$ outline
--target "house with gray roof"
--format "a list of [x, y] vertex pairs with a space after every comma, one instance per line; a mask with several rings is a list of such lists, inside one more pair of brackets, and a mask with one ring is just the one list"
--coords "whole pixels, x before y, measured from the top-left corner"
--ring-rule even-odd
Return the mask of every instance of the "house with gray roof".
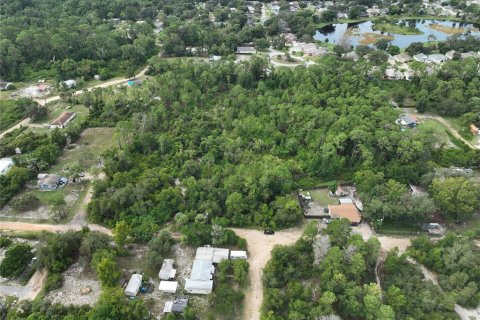
[[420, 54], [417, 54], [413, 56], [413, 60], [416, 61], [424, 63], [428, 62], [428, 56], [422, 53], [418, 53]]
[[418, 120], [415, 116], [408, 114], [401, 114], [398, 120], [397, 119], [397, 123], [403, 126], [409, 127], [412, 128], [416, 127], [418, 124]]

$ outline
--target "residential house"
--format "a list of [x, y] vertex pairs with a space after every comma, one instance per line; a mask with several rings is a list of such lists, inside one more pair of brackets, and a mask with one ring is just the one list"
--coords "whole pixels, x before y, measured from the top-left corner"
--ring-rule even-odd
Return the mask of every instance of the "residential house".
[[71, 112], [63, 112], [49, 124], [49, 128], [51, 129], [56, 128], [64, 128], [75, 118], [76, 114], [77, 113]]
[[342, 204], [334, 205], [328, 205], [329, 213], [332, 219], [338, 219], [345, 218], [349, 220], [352, 226], [353, 225], [358, 225], [361, 221], [361, 216], [356, 206], [352, 203], [340, 203]]
[[303, 53], [308, 56], [321, 56], [326, 54], [327, 52], [325, 49], [321, 48], [319, 48], [316, 44], [312, 43], [308, 43], [304, 45], [303, 49]]
[[413, 56], [413, 60], [424, 63], [427, 63], [428, 61], [428, 56], [422, 53], [418, 53], [420, 54], [417, 54]]
[[412, 128], [416, 127], [418, 124], [418, 120], [415, 116], [408, 114], [401, 114], [399, 119], [397, 119], [397, 123], [401, 125], [406, 126]]
[[351, 52], [347, 52], [349, 53], [344, 54], [343, 58], [355, 61], [358, 61], [359, 59], [359, 57], [356, 52], [352, 51]]
[[460, 59], [461, 58], [463, 60], [469, 58], [476, 58], [480, 57], [476, 52], [470, 51], [471, 52], [461, 53]]
[[77, 84], [75, 80], [71, 79], [64, 81], [60, 83], [63, 87], [72, 88], [76, 86]]
[[0, 161], [0, 175], [4, 175], [13, 167], [14, 163], [12, 159], [13, 158], [1, 158]]
[[68, 179], [59, 175], [55, 174], [49, 174], [39, 179], [37, 183], [39, 190], [44, 191], [52, 191], [57, 189], [61, 186], [65, 185], [68, 181]]
[[471, 123], [470, 126], [471, 133], [474, 135], [480, 135], [480, 129], [476, 126], [474, 125], [476, 124]]
[[37, 91], [40, 92], [44, 92], [48, 91], [49, 87], [47, 84], [43, 83], [39, 83], [38, 85], [37, 83]]
[[171, 313], [169, 312], [176, 313], [183, 313], [186, 307], [188, 306], [189, 298], [185, 296], [174, 300], [175, 301], [167, 301], [164, 308], [163, 312], [166, 313]]
[[176, 269], [173, 268], [174, 262], [174, 260], [172, 259], [164, 259], [161, 268], [159, 272], [159, 278], [162, 280], [170, 280], [175, 278], [176, 273]]
[[385, 79], [392, 80], [402, 80], [405, 78], [403, 73], [395, 68], [389, 67], [385, 70], [384, 77], [385, 75]]
[[334, 196], [339, 197], [345, 197], [349, 195], [348, 189], [347, 191], [344, 187], [340, 186], [337, 186], [337, 188], [334, 194]]
[[239, 54], [256, 54], [256, 50], [255, 47], [251, 46], [240, 46], [242, 47], [237, 47], [236, 53]]
[[125, 290], [125, 295], [130, 297], [134, 297], [137, 295], [142, 283], [142, 275], [138, 274], [133, 274], [130, 279]]
[[412, 59], [409, 54], [403, 53], [395, 55], [392, 57], [395, 62], [401, 64], [406, 63], [412, 60]]
[[448, 59], [445, 55], [441, 54], [430, 54], [428, 57], [428, 62], [430, 62], [438, 65], [442, 63]]
[[292, 42], [297, 41], [297, 36], [295, 34], [291, 33], [286, 33], [288, 34], [284, 34], [286, 35], [284, 36], [287, 43], [294, 43]]
[[212, 261], [208, 260], [194, 260], [190, 277], [189, 279], [186, 279], [185, 286], [185, 291], [189, 293], [196, 294], [208, 294], [212, 292], [213, 286], [213, 275], [215, 271]]
[[451, 50], [447, 52], [446, 51], [445, 55], [448, 59], [453, 60], [456, 52], [455, 50]]
[[229, 258], [229, 249], [220, 248], [216, 248], [207, 246], [205, 247], [201, 247], [197, 248], [195, 259], [196, 260], [205, 260], [212, 261], [212, 263], [218, 263], [223, 260], [228, 260]]

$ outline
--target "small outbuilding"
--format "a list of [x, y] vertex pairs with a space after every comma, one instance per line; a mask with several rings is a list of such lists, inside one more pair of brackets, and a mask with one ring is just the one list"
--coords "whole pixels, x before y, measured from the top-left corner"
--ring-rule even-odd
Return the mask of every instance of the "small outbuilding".
[[189, 299], [188, 297], [183, 297], [176, 299], [173, 301], [166, 301], [164, 309], [164, 313], [171, 313], [169, 312], [178, 313], [183, 313], [185, 309], [188, 305]]
[[178, 282], [174, 281], [160, 281], [159, 287], [159, 291], [163, 292], [164, 293], [176, 293], [177, 288], [178, 286]]
[[246, 260], [248, 258], [247, 256], [247, 252], [245, 251], [240, 251], [232, 250], [230, 253], [230, 258], [231, 260], [240, 259]]
[[130, 279], [125, 290], [125, 295], [130, 297], [134, 297], [137, 295], [142, 283], [142, 275], [138, 274], [133, 274]]
[[61, 85], [67, 88], [74, 88], [77, 84], [75, 80], [71, 79], [67, 80], [66, 80], [62, 82], [61, 81]]
[[174, 279], [176, 274], [176, 270], [173, 268], [174, 260], [172, 259], [164, 259], [162, 266], [159, 272], [159, 276], [160, 280], [169, 280]]
[[236, 53], [239, 54], [256, 54], [257, 51], [256, 51], [255, 47], [251, 46], [240, 46], [242, 47], [237, 47]]
[[5, 175], [11, 168], [14, 164], [12, 158], [1, 158], [0, 161], [0, 175]]
[[211, 280], [207, 281], [199, 280], [186, 279], [185, 286], [185, 291], [192, 294], [209, 294], [212, 292], [213, 288], [213, 281]]

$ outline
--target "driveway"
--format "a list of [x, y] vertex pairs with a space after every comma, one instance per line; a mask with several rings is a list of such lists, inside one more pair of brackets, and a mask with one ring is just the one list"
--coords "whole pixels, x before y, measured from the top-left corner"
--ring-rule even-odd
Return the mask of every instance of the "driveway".
[[263, 300], [263, 286], [262, 281], [263, 269], [271, 257], [271, 252], [275, 245], [289, 245], [295, 243], [301, 236], [303, 232], [303, 224], [302, 226], [275, 232], [275, 235], [264, 235], [263, 231], [248, 229], [242, 229], [234, 228], [232, 229], [237, 235], [246, 239], [249, 253], [248, 261], [250, 265], [249, 270], [249, 275], [250, 285], [245, 293], [244, 314], [242, 319], [247, 320], [260, 320], [260, 311]]

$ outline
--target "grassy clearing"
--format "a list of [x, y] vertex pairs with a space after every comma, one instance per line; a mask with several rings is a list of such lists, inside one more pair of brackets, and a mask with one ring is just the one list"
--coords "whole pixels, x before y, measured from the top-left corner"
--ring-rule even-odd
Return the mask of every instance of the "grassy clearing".
[[432, 119], [425, 119], [417, 128], [418, 133], [426, 134], [431, 136], [435, 136], [439, 144], [454, 145], [454, 141], [451, 140], [448, 130], [444, 125], [437, 121]]
[[420, 226], [416, 224], [401, 223], [397, 222], [388, 221], [384, 221], [381, 227], [378, 231], [378, 233], [382, 234], [395, 235], [418, 235], [423, 232]]
[[71, 150], [64, 150], [62, 154], [58, 159], [56, 164], [51, 168], [51, 172], [65, 173], [72, 164], [79, 161], [85, 167], [93, 167], [97, 162], [100, 156], [108, 149], [114, 146], [114, 141], [113, 136], [114, 132], [114, 128], [101, 128], [88, 128], [84, 130], [80, 138], [75, 143], [78, 148]]
[[363, 39], [359, 41], [361, 42], [359, 43], [367, 45], [369, 44], [373, 44], [377, 42], [381, 39], [385, 39], [391, 41], [395, 38], [392, 36], [384, 35], [368, 32], [367, 32], [363, 34], [362, 33]]
[[313, 201], [314, 201], [323, 206], [338, 204], [339, 202], [337, 198], [331, 197], [330, 198], [328, 189], [318, 189], [316, 190], [311, 190], [309, 191]]
[[475, 137], [471, 132], [469, 126], [463, 124], [461, 119], [457, 117], [453, 117], [443, 116], [443, 117], [460, 135], [466, 140], [472, 143], [476, 141]]
[[79, 104], [77, 105], [72, 105], [60, 100], [52, 104], [48, 105], [48, 112], [47, 116], [41, 118], [36, 121], [35, 124], [40, 124], [49, 123], [57, 117], [64, 111], [72, 112], [76, 112], [76, 116], [73, 120], [72, 123], [74, 122], [83, 121], [87, 119], [89, 111], [85, 106]]
[[419, 35], [423, 34], [423, 32], [416, 28], [414, 28], [406, 26], [402, 26], [397, 24], [383, 23], [374, 23], [372, 27], [374, 31], [375, 30], [390, 33], [402, 35]]

